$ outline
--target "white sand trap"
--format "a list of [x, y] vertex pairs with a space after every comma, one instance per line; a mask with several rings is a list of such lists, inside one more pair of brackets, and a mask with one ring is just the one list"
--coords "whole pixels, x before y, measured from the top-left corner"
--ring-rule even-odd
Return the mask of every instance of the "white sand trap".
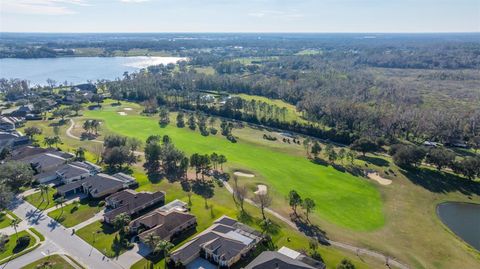
[[126, 116], [127, 114], [125, 112], [121, 111], [117, 113], [122, 116]]
[[367, 176], [371, 179], [377, 181], [379, 184], [384, 185], [390, 185], [392, 182], [392, 180], [381, 177], [378, 173], [368, 173]]
[[257, 191], [253, 192], [256, 194], [264, 195], [267, 194], [267, 186], [265, 185], [257, 185]]
[[234, 172], [233, 174], [237, 176], [251, 178], [255, 177], [255, 175], [253, 174], [245, 173], [238, 171]]
[[131, 111], [134, 109], [127, 107], [123, 109], [126, 111]]

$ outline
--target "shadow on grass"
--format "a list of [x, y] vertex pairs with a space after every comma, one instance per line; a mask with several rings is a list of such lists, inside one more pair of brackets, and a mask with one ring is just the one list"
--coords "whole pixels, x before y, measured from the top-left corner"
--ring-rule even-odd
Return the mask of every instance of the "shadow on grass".
[[382, 167], [387, 167], [389, 166], [389, 162], [388, 161], [384, 159], [379, 157], [365, 156], [359, 156], [358, 159], [377, 166]]
[[423, 168], [409, 168], [401, 171], [401, 173], [405, 175], [409, 180], [415, 184], [419, 185], [432, 192], [439, 193], [444, 193], [458, 191], [465, 195], [469, 195], [473, 194], [480, 195], [480, 183], [472, 181], [462, 177], [453, 174], [429, 169]]

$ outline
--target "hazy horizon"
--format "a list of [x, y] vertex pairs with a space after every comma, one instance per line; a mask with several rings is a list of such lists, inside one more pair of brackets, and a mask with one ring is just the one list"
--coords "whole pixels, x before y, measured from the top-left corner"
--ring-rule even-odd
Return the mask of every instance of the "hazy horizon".
[[480, 32], [480, 0], [393, 0], [389, 1], [377, 0], [301, 0], [297, 1], [277, 0], [247, 0], [241, 1], [207, 0], [199, 1], [189, 0], [16, 0], [0, 0], [0, 32], [23, 33], [476, 33]]

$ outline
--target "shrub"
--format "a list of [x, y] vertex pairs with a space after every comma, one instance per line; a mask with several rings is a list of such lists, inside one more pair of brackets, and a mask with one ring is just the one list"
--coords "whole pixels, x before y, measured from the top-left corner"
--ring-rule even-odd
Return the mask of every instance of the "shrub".
[[101, 201], [98, 203], [98, 207], [102, 207], [105, 206], [105, 201]]

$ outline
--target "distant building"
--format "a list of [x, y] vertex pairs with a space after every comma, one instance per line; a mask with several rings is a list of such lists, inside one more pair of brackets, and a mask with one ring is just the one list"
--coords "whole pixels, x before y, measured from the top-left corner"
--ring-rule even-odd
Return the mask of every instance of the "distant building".
[[323, 262], [315, 260], [307, 256], [286, 247], [282, 247], [281, 249], [276, 252], [274, 251], [264, 251], [243, 269], [322, 269], [327, 268]]
[[152, 193], [153, 192], [137, 192], [133, 190], [127, 189], [113, 194], [107, 197], [105, 200], [107, 206], [110, 210], [104, 214], [104, 220], [108, 223], [112, 223], [116, 216], [122, 214], [126, 214], [132, 216], [146, 209], [158, 204], [163, 204], [165, 201], [165, 193], [160, 191]]
[[16, 132], [0, 132], [0, 151], [1, 151], [6, 148], [7, 148], [13, 151], [14, 149], [22, 147], [28, 145], [30, 142], [29, 138], [25, 136], [23, 136]]
[[178, 249], [171, 254], [171, 262], [178, 265], [185, 266], [197, 260], [207, 260], [223, 267], [230, 267], [239, 261], [243, 257], [255, 248], [257, 244], [263, 240], [263, 236], [258, 232], [251, 228], [228, 217], [224, 216], [214, 222], [214, 224]]
[[0, 131], [4, 131], [9, 132], [15, 131], [16, 128], [20, 126], [24, 123], [24, 120], [20, 118], [4, 116], [0, 116]]
[[109, 175], [100, 173], [84, 179], [60, 186], [57, 188], [57, 192], [59, 195], [66, 196], [79, 193], [84, 193], [94, 198], [101, 198], [117, 192], [121, 190], [134, 187], [138, 184], [134, 178], [129, 176], [122, 173], [118, 173], [113, 175]]

